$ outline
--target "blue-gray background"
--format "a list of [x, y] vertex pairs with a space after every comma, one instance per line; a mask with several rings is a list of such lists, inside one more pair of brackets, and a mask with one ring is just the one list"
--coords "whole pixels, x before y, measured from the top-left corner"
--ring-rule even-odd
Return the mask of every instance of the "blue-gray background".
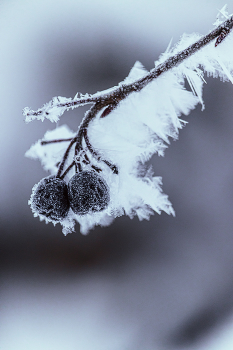
[[[92, 0], [32, 0], [0, 1], [0, 165], [0, 199], [1, 287], [0, 346], [3, 350], [52, 349], [87, 350], [199, 349], [203, 341], [213, 334], [231, 316], [233, 284], [233, 136], [233, 86], [208, 77], [204, 90], [205, 109], [202, 113], [200, 105], [186, 119], [190, 122], [180, 133], [179, 141], [171, 143], [164, 158], [153, 157], [152, 162], [156, 175], [162, 175], [164, 192], [168, 194], [176, 212], [175, 218], [162, 214], [153, 216], [149, 222], [119, 218], [108, 228], [98, 227], [87, 236], [81, 236], [78, 225], [75, 233], [64, 237], [59, 226], [46, 225], [33, 217], [27, 203], [33, 185], [46, 175], [39, 164], [24, 157], [25, 151], [48, 130], [56, 127], [48, 121], [25, 124], [21, 111], [26, 106], [37, 109], [56, 95], [71, 97], [78, 91], [92, 93], [112, 86], [123, 80], [137, 59], [150, 70], [160, 53], [164, 51], [172, 37], [175, 44], [183, 33], [199, 32], [205, 34], [211, 29], [217, 12], [224, 4], [219, 1], [120, 0], [116, 1]], [[73, 130], [77, 129], [85, 110], [81, 108], [64, 114], [60, 122], [68, 124]]]

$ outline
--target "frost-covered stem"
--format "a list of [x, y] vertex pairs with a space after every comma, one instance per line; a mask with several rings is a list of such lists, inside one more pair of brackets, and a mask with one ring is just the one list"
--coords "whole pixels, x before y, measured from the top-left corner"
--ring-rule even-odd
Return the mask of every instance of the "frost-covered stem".
[[[54, 142], [59, 142], [71, 140], [70, 144], [67, 148], [59, 167], [57, 174], [57, 177], [64, 178], [65, 176], [71, 169], [75, 165], [75, 161], [71, 163], [66, 170], [63, 175], [61, 175], [66, 161], [73, 145], [76, 143], [75, 150], [76, 157], [82, 149], [82, 139], [84, 138], [88, 149], [93, 156], [99, 161], [102, 161], [111, 168], [112, 172], [117, 174], [118, 172], [116, 165], [110, 163], [109, 161], [102, 159], [100, 155], [94, 150], [89, 141], [87, 134], [87, 128], [90, 122], [96, 115], [104, 106], [101, 102], [95, 104], [86, 114], [79, 128], [77, 135], [72, 139], [66, 139], [47, 141], [43, 141], [42, 140], [43, 144]], [[107, 108], [107, 112], [104, 111], [101, 117], [104, 117], [109, 114], [112, 109], [118, 104], [116, 102]], [[96, 170], [100, 170], [96, 166]], [[80, 172], [80, 167], [78, 167]]]
[[72, 168], [74, 165], [75, 167], [75, 161], [73, 161], [68, 167], [64, 173], [60, 176], [61, 179], [65, 179], [64, 178]]
[[48, 140], [41, 141], [41, 145], [46, 145], [52, 143], [54, 143], [67, 142], [72, 140], [72, 138], [68, 138], [66, 139], [62, 139]]
[[[101, 155], [93, 148], [89, 140], [87, 133], [88, 126], [90, 122], [94, 119], [99, 111], [105, 107], [105, 104], [102, 103], [102, 101], [100, 101], [94, 105], [86, 114], [79, 128], [75, 150], [75, 154], [77, 155], [81, 149], [82, 147], [82, 138], [84, 138], [87, 148], [97, 161], [101, 161], [108, 165], [113, 172], [117, 174], [118, 172], [117, 166], [113, 164], [106, 160], [102, 159]], [[101, 116], [101, 117], [105, 117], [107, 115], [117, 106], [118, 102], [119, 101], [114, 101], [114, 103], [113, 103], [104, 110]]]
[[78, 136], [74, 137], [67, 148], [62, 160], [59, 166], [58, 171], [56, 176], [59, 177], [61, 177], [61, 174], [63, 170], [65, 163], [68, 157], [70, 151], [72, 147], [77, 141], [77, 137]]
[[106, 95], [105, 94], [102, 99], [117, 100], [118, 102], [126, 97], [132, 92], [138, 92], [149, 83], [156, 78], [162, 74], [173, 68], [192, 55], [215, 39], [219, 37], [224, 30], [228, 34], [233, 26], [233, 16], [227, 20], [215, 29], [208, 34], [204, 36], [199, 40], [174, 56], [172, 56], [152, 70], [146, 75], [142, 78], [135, 82], [128, 85], [124, 84], [114, 91], [110, 96]]
[[53, 143], [67, 142], [70, 141], [70, 143], [66, 151], [60, 164], [58, 162], [58, 171], [56, 176], [62, 179], [66, 176], [66, 175], [71, 169], [75, 164], [75, 162], [72, 162], [70, 165], [62, 175], [61, 174], [65, 164], [65, 162], [68, 157], [70, 151], [73, 145], [76, 141], [76, 136], [75, 138], [59, 139], [51, 140], [47, 140], [41, 141], [41, 146]]
[[[83, 95], [79, 98], [76, 97], [71, 101], [63, 103], [59, 102], [54, 105], [54, 101], [50, 106], [46, 105], [42, 108], [35, 111], [27, 109], [29, 108], [24, 109], [24, 113], [27, 121], [31, 117], [42, 116], [47, 118], [50, 113], [50, 108], [56, 107], [64, 110], [61, 114], [66, 110], [93, 103], [98, 112], [102, 108], [108, 106], [115, 106], [122, 100], [127, 97], [130, 93], [139, 91], [149, 83], [165, 72], [173, 68], [212, 41], [220, 36], [224, 32], [226, 33], [219, 42], [220, 43], [230, 31], [233, 26], [233, 16], [224, 22], [219, 26], [208, 34], [204, 36], [198, 41], [179, 53], [169, 58], [164, 62], [159, 65], [142, 78], [131, 84], [123, 84], [109, 92], [100, 92], [96, 94], [85, 97]], [[89, 113], [86, 117], [89, 118]]]
[[228, 34], [233, 26], [233, 16], [231, 18], [227, 20], [210, 33], [206, 35], [196, 42], [174, 56], [170, 57], [163, 63], [159, 65], [154, 69], [147, 75], [134, 83], [124, 87], [124, 91], [126, 94], [133, 91], [139, 91], [150, 82], [159, 76], [163, 73], [173, 68], [186, 59], [208, 44], [213, 40], [218, 38], [221, 34], [224, 29]]

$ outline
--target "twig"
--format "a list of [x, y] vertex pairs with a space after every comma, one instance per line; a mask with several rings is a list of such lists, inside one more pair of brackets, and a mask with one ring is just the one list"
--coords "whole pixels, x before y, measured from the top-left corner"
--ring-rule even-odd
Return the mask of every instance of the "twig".
[[95, 150], [94, 149], [91, 144], [88, 137], [87, 132], [87, 128], [84, 128], [83, 130], [83, 134], [86, 145], [89, 151], [97, 161], [101, 161], [103, 162], [112, 170], [114, 174], [118, 174], [118, 170], [117, 166], [106, 160], [102, 158], [100, 154]]
[[65, 179], [64, 178], [67, 174], [72, 168], [74, 165], [75, 167], [75, 161], [73, 161], [68, 167], [64, 173], [60, 176], [61, 179]]
[[66, 142], [70, 141], [74, 138], [68, 138], [66, 139], [62, 139], [48, 140], [49, 141], [45, 140], [41, 141], [41, 145], [46, 145], [51, 143], [55, 143]]
[[62, 173], [65, 163], [68, 157], [70, 151], [72, 147], [77, 141], [77, 137], [78, 136], [74, 137], [67, 148], [65, 153], [64, 154], [63, 158], [59, 166], [58, 171], [56, 176], [59, 177], [61, 177], [61, 173]]
[[[61, 103], [57, 100], [53, 99], [51, 103], [46, 104], [42, 108], [35, 111], [25, 108], [23, 112], [27, 120], [31, 117], [35, 117], [40, 116], [40, 118], [47, 118], [51, 110], [55, 107], [61, 110], [59, 115], [61, 115], [67, 110], [88, 104], [92, 104], [97, 105], [101, 104], [101, 108], [108, 106], [115, 106], [122, 100], [127, 97], [130, 93], [139, 91], [149, 83], [165, 72], [173, 68], [218, 37], [221, 42], [233, 27], [233, 16], [232, 16], [208, 34], [204, 36], [199, 40], [184, 50], [173, 56], [172, 56], [152, 70], [142, 78], [130, 84], [122, 84], [118, 87], [102, 91], [92, 95], [83, 95], [79, 98], [69, 99], [69, 102]], [[222, 33], [228, 33], [225, 35]]]

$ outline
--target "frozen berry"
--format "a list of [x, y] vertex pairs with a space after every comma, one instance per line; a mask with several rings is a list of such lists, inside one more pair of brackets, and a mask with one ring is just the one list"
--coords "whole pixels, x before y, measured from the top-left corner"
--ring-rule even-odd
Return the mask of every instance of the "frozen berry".
[[83, 171], [74, 175], [70, 180], [68, 184], [68, 193], [69, 197], [70, 205], [74, 213], [80, 215], [84, 215], [88, 213], [98, 212], [104, 210], [108, 206], [110, 199], [108, 186], [104, 179], [94, 171]]
[[32, 211], [36, 213], [46, 217], [48, 219], [55, 221], [59, 221], [65, 218], [68, 213], [69, 208], [68, 191], [67, 185], [64, 180], [61, 179], [54, 176], [48, 176], [50, 177], [43, 178], [38, 184], [34, 186], [30, 201], [31, 205]]

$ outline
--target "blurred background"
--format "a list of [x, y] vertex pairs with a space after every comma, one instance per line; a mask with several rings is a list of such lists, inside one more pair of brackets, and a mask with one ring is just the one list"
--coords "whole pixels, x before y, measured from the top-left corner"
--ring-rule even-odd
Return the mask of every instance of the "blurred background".
[[[232, 155], [233, 139], [233, 86], [208, 77], [204, 90], [205, 111], [199, 106], [186, 118], [189, 123], [180, 133], [179, 140], [171, 143], [163, 159], [156, 156], [151, 159], [156, 175], [163, 176], [163, 190], [168, 194], [176, 212], [176, 217], [154, 215], [149, 222], [120, 217], [108, 228], [97, 227], [86, 236], [80, 234], [78, 224], [75, 233], [63, 236], [60, 226], [46, 225], [33, 216], [27, 203], [33, 185], [46, 175], [39, 163], [23, 157], [26, 150], [48, 130], [56, 126], [48, 121], [25, 124], [21, 111], [26, 105], [35, 110], [55, 96], [73, 97], [77, 91], [92, 93], [114, 86], [125, 78], [137, 59], [150, 70], [159, 55], [164, 52], [171, 38], [175, 44], [182, 34], [196, 32], [205, 34], [211, 29], [218, 10], [225, 4], [218, 0], [175, 1], [163, 0], [0, 0], [0, 143], [0, 243], [1, 249], [0, 306], [0, 349], [5, 350], [102, 350], [233, 349], [233, 159]], [[80, 108], [66, 113], [61, 119], [60, 124], [67, 124], [76, 131], [86, 109]]]

